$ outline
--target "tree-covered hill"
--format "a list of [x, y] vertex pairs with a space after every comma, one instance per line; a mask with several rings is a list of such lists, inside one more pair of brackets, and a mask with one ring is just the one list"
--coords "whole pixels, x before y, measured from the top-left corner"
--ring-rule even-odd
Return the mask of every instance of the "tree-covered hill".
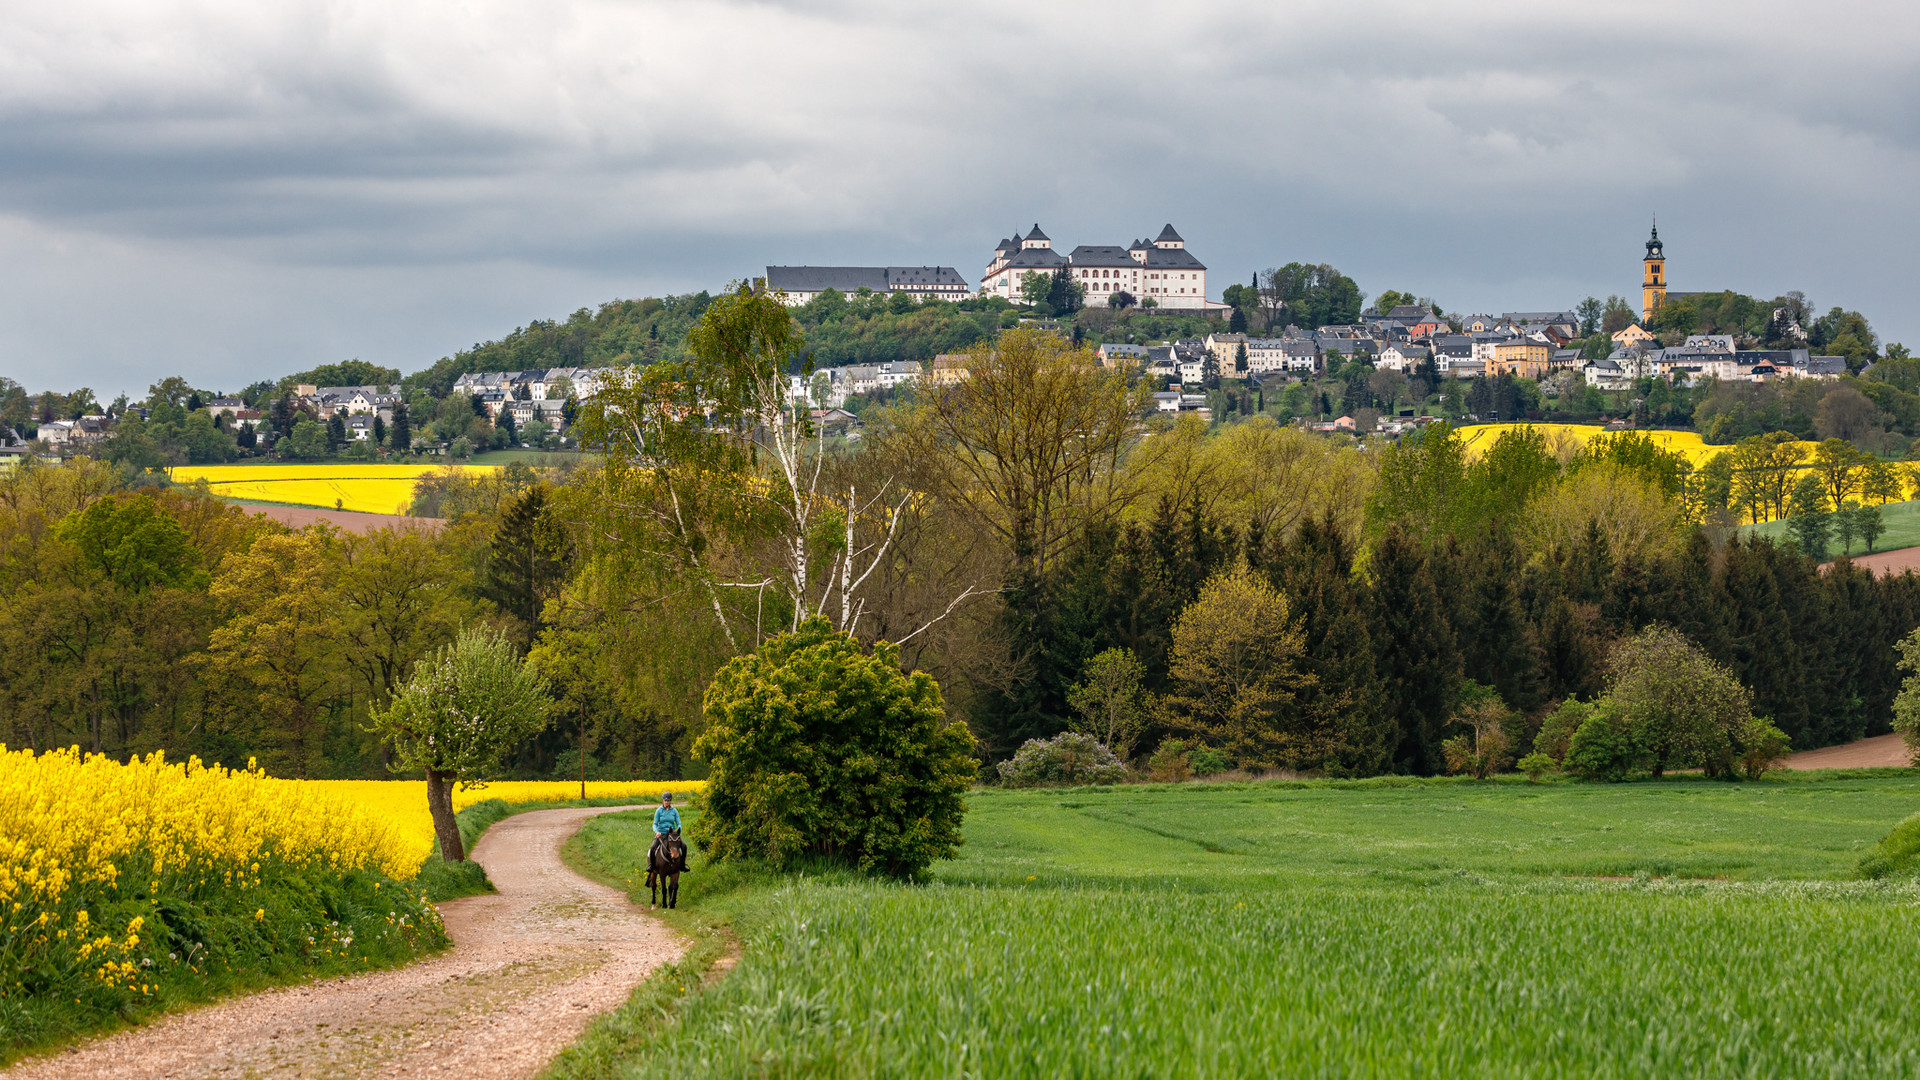
[[587, 367], [634, 362], [648, 363], [681, 354], [687, 330], [696, 322], [712, 300], [704, 291], [691, 295], [608, 301], [594, 311], [581, 307], [563, 321], [537, 320], [514, 330], [501, 339], [472, 346], [407, 377], [406, 388], [426, 387], [436, 396], [444, 396], [460, 374], [565, 367]]

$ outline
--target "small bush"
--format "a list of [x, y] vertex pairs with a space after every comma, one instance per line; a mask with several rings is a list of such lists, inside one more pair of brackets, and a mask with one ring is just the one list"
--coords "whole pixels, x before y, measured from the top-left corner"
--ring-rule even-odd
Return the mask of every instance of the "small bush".
[[1595, 704], [1582, 702], [1575, 698], [1566, 698], [1543, 721], [1533, 741], [1533, 752], [1549, 757], [1556, 766], [1566, 759], [1574, 733], [1595, 713]]
[[1189, 755], [1189, 768], [1194, 776], [1210, 776], [1226, 772], [1233, 767], [1232, 763], [1224, 753], [1211, 747], [1200, 746], [1193, 749]]
[[1012, 758], [999, 764], [998, 769], [1004, 785], [1022, 787], [1058, 784], [1111, 784], [1127, 779], [1128, 769], [1108, 747], [1087, 734], [1069, 731], [1047, 740], [1028, 740]]
[[1586, 720], [1571, 738], [1563, 766], [1570, 775], [1585, 779], [1615, 782], [1623, 780], [1641, 764], [1645, 753], [1627, 725], [1609, 713], [1600, 712]]
[[1184, 741], [1170, 738], [1163, 741], [1148, 760], [1149, 774], [1153, 780], [1163, 782], [1183, 782], [1191, 776], [1191, 755]]
[[1550, 755], [1536, 751], [1519, 759], [1516, 768], [1527, 775], [1529, 782], [1539, 783], [1542, 776], [1557, 769], [1557, 763]]
[[1777, 767], [1791, 752], [1790, 738], [1767, 718], [1746, 717], [1734, 731], [1734, 742], [1737, 748], [1739, 763], [1747, 778], [1755, 780], [1762, 778], [1767, 771]]

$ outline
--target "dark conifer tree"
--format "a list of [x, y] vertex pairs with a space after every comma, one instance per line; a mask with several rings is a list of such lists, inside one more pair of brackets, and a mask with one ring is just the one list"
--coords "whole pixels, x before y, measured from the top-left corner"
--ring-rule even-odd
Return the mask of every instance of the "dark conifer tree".
[[1456, 580], [1452, 587], [1460, 590], [1456, 626], [1464, 677], [1495, 687], [1509, 707], [1525, 711], [1542, 704], [1537, 655], [1528, 622], [1524, 616], [1520, 595], [1521, 563], [1519, 550], [1509, 533], [1490, 524], [1466, 550], [1467, 558], [1453, 565]]
[[404, 403], [396, 403], [393, 410], [393, 422], [390, 442], [393, 449], [400, 453], [410, 452], [412, 444], [412, 436], [408, 406]]
[[[1391, 527], [1375, 548], [1368, 565], [1372, 584], [1366, 599], [1372, 660], [1381, 714], [1389, 721], [1394, 770], [1427, 775], [1442, 767], [1440, 745], [1449, 722], [1460, 677], [1460, 657], [1455, 635], [1426, 551], [1397, 527]], [[1447, 589], [1458, 589], [1459, 582], [1449, 582]]]
[[550, 500], [546, 484], [536, 484], [525, 491], [506, 511], [490, 542], [487, 561], [479, 592], [520, 624], [522, 647], [530, 646], [544, 628], [542, 614], [546, 601], [554, 596], [567, 577], [570, 562], [563, 534], [547, 516]]
[[1297, 702], [1309, 730], [1332, 733], [1333, 747], [1323, 761], [1305, 763], [1338, 775], [1372, 775], [1390, 770], [1399, 735], [1379, 693], [1364, 590], [1352, 577], [1352, 545], [1330, 514], [1325, 520], [1305, 520], [1291, 542], [1274, 543], [1262, 552], [1249, 535], [1250, 564], [1256, 564], [1286, 596], [1305, 636], [1306, 670], [1316, 679]]

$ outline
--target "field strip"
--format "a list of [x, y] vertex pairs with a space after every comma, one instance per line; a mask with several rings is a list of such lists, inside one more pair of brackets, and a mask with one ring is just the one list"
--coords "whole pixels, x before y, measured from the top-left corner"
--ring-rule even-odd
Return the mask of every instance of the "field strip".
[[532, 1076], [579, 1035], [594, 1015], [619, 1006], [650, 972], [681, 957], [686, 947], [672, 931], [631, 904], [622, 891], [583, 878], [562, 862], [558, 849], [588, 817], [629, 808], [617, 806], [529, 811], [492, 825], [474, 850], [499, 892], [440, 905], [453, 946], [447, 953], [400, 968], [244, 996], [19, 1064], [5, 1074], [12, 1080], [89, 1080], [124, 1077], [296, 1077], [453, 1075], [490, 1080]]

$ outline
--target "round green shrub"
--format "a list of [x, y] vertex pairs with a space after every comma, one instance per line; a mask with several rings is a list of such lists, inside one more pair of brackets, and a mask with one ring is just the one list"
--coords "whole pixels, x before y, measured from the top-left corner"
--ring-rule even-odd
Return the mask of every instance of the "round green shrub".
[[897, 877], [918, 874], [935, 859], [951, 857], [962, 840], [963, 796], [977, 772], [973, 737], [963, 724], [947, 720], [938, 684], [923, 671], [907, 675], [900, 670], [897, 646], [878, 642], [871, 651], [816, 617], [764, 644], [758, 653], [729, 660], [709, 685], [703, 705], [709, 727], [694, 744], [692, 754], [711, 763], [704, 813], [690, 831], [712, 859], [756, 857], [784, 866], [800, 853], [812, 853]]

